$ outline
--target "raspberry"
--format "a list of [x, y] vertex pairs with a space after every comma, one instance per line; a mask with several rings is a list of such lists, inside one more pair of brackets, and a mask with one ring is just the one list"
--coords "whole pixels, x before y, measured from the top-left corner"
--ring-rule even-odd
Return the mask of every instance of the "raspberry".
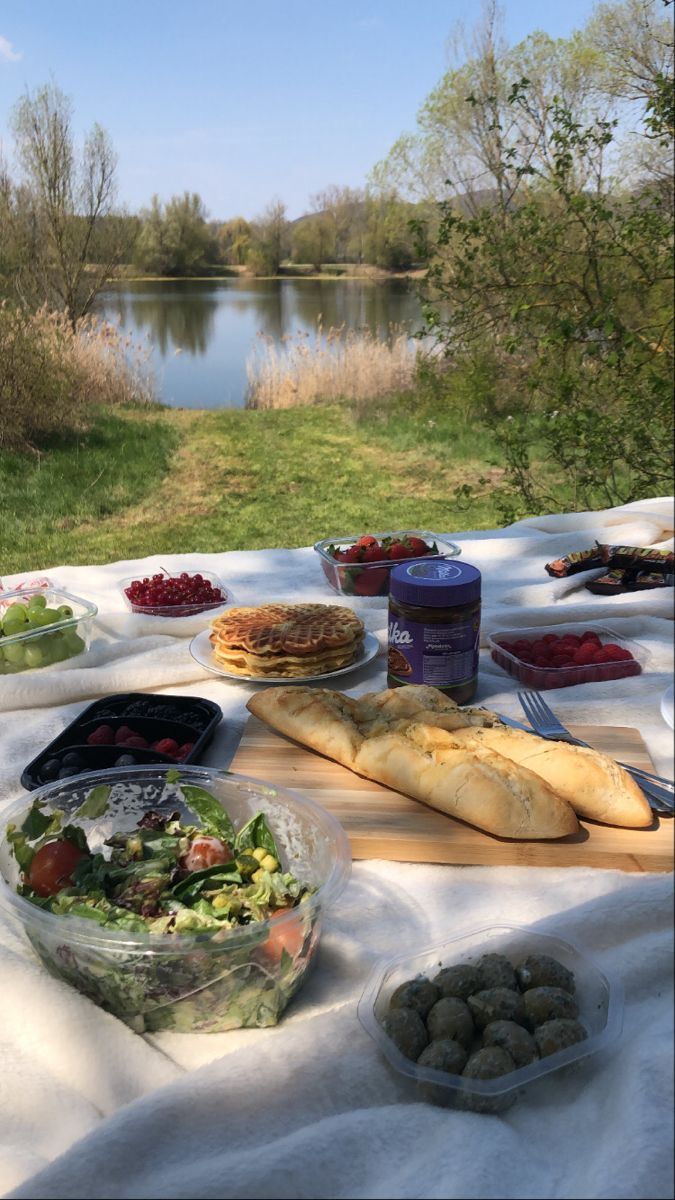
[[126, 747], [147, 748], [148, 746], [146, 739], [139, 735], [132, 735], [127, 737], [124, 742], [117, 742], [116, 744], [125, 746]]
[[558, 641], [558, 635], [554, 634], [546, 634], [542, 639], [542, 641], [547, 643], [552, 644]]
[[184, 761], [188, 754], [192, 751], [194, 747], [194, 743], [187, 743], [179, 747], [176, 757], [179, 761]]
[[87, 744], [94, 745], [110, 745], [114, 743], [115, 739], [115, 735], [113, 729], [108, 725], [103, 724], [98, 727], [87, 736]]
[[164, 738], [152, 743], [152, 749], [173, 758], [177, 757], [179, 750], [179, 745], [173, 738]]
[[122, 725], [117, 731], [114, 736], [115, 744], [126, 744], [129, 737], [135, 737], [137, 732], [133, 730], [125, 725]]
[[613, 655], [607, 653], [605, 648], [601, 648], [595, 651], [593, 655], [592, 661], [597, 664], [610, 662]]
[[599, 635], [594, 631], [589, 630], [584, 632], [581, 636], [581, 642], [590, 641], [595, 641], [599, 643], [600, 641]]
[[573, 661], [571, 655], [559, 653], [552, 657], [551, 661], [551, 665], [558, 668], [565, 667], [571, 664]]

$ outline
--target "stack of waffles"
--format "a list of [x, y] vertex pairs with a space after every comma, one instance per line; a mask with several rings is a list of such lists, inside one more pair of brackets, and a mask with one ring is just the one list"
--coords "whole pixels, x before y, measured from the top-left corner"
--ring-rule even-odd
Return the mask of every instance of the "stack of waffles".
[[216, 661], [230, 673], [262, 678], [300, 678], [326, 674], [349, 665], [357, 659], [362, 650], [365, 631], [363, 623], [350, 608], [340, 605], [278, 603], [251, 607], [233, 607], [212, 621], [210, 639]]

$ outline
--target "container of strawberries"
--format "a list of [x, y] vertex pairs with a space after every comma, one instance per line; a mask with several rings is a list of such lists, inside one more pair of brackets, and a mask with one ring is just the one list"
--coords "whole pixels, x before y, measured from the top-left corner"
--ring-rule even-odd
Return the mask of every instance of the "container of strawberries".
[[404, 560], [420, 560], [429, 556], [451, 558], [460, 556], [460, 547], [432, 532], [424, 530], [398, 530], [327, 538], [314, 544], [314, 549], [319, 555], [324, 574], [331, 587], [340, 594], [369, 597], [387, 596], [389, 592], [389, 573], [396, 564]]

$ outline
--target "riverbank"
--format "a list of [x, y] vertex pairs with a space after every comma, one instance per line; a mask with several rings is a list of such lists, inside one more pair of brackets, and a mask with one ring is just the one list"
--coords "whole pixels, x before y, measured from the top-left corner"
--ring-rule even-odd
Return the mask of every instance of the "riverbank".
[[279, 273], [271, 275], [256, 275], [246, 267], [215, 267], [204, 274], [173, 276], [164, 276], [141, 272], [130, 264], [122, 264], [116, 270], [116, 275], [106, 286], [113, 284], [117, 281], [127, 283], [152, 282], [197, 282], [239, 279], [264, 281], [289, 279], [334, 280], [357, 280], [364, 282], [385, 283], [390, 280], [422, 280], [427, 274], [427, 267], [418, 267], [400, 271], [392, 271], [369, 264], [323, 264], [320, 270], [308, 264], [289, 264], [282, 264]]
[[[477, 434], [459, 418], [406, 393], [367, 405], [341, 404], [280, 411], [149, 409], [120, 409], [97, 415], [88, 433], [51, 439], [37, 458], [0, 451], [0, 561], [2, 574], [43, 570], [62, 563], [99, 563], [154, 554], [304, 546], [326, 536], [403, 527], [447, 531], [459, 528], [492, 528], [500, 523], [491, 492], [503, 474], [483, 429]], [[454, 503], [455, 489], [485, 479], [471, 505]]]

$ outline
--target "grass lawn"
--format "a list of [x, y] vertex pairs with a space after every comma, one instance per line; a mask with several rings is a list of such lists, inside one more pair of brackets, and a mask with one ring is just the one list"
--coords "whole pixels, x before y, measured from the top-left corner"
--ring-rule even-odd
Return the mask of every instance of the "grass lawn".
[[[0, 452], [0, 575], [48, 568], [64, 563], [99, 563], [160, 553], [304, 546], [329, 535], [406, 527], [443, 532], [495, 527], [500, 521], [491, 498], [491, 484], [502, 475], [493, 446], [460, 419], [419, 405], [417, 397], [402, 395], [358, 409], [349, 403], [278, 411], [135, 409], [101, 412], [87, 433], [60, 438], [43, 447], [39, 458]], [[452, 499], [457, 485], [476, 482], [481, 475], [490, 478], [470, 507], [458, 508]]]

